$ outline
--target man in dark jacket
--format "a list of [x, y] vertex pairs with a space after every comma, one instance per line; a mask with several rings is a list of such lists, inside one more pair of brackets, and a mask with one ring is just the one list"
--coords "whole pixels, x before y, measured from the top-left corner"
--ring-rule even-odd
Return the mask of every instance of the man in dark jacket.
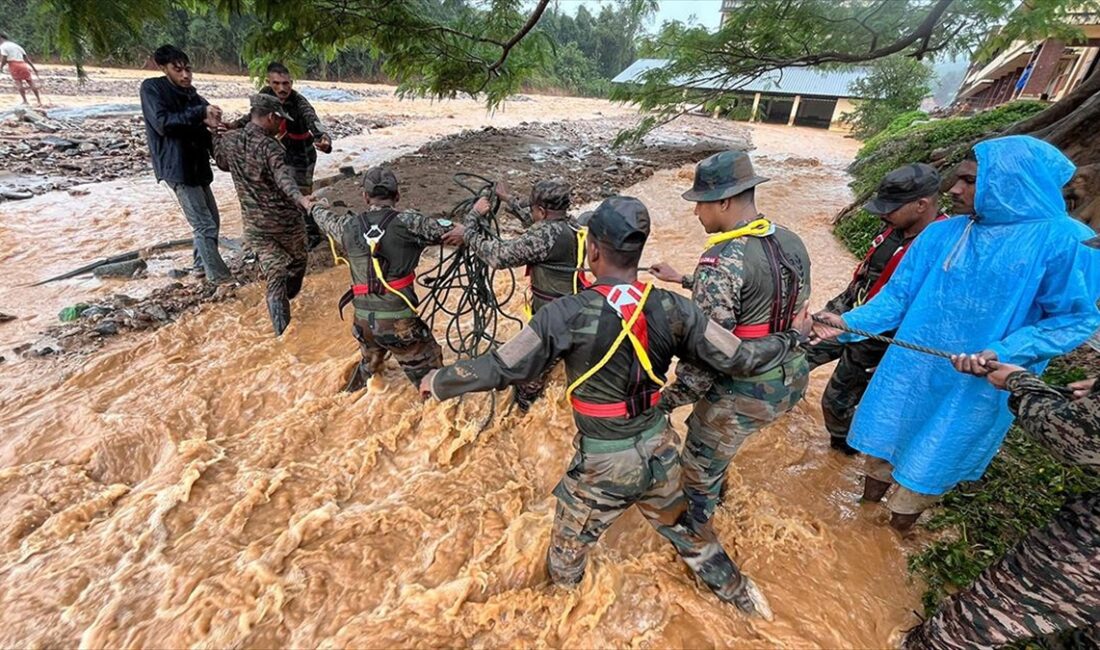
[[203, 275], [212, 282], [223, 282], [233, 279], [218, 251], [220, 216], [210, 185], [213, 178], [210, 162], [212, 146], [208, 127], [216, 127], [221, 120], [221, 109], [208, 103], [192, 86], [192, 72], [188, 56], [173, 45], [163, 45], [154, 52], [154, 60], [166, 76], [144, 80], [141, 85], [140, 95], [150, 155], [156, 178], [167, 183], [173, 190], [193, 231], [194, 251], [194, 267], [197, 275]]

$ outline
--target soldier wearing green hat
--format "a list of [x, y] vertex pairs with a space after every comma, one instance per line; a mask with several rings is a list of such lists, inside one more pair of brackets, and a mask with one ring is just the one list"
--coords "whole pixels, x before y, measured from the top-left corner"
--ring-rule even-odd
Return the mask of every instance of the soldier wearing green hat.
[[[754, 188], [768, 179], [756, 174], [750, 159], [744, 152], [726, 150], [698, 163], [692, 188], [681, 196], [695, 203], [695, 212], [709, 237], [694, 274], [684, 276], [666, 263], [653, 266], [656, 277], [692, 290], [693, 299], [709, 317], [742, 340], [759, 339], [785, 330], [806, 311], [810, 293], [810, 259], [804, 244], [794, 232], [770, 222], [757, 211]], [[661, 406], [666, 412], [686, 404], [694, 404], [683, 453], [684, 487], [693, 519], [707, 523], [717, 507], [730, 461], [746, 438], [791, 409], [804, 396], [808, 382], [808, 367], [804, 351], [793, 347], [774, 367], [747, 377], [725, 377], [690, 361], [678, 364], [675, 383], [663, 392]]]
[[796, 349], [807, 322], [804, 314], [773, 335], [746, 342], [711, 320], [691, 300], [638, 281], [638, 263], [650, 229], [649, 213], [636, 198], [616, 196], [605, 200], [588, 219], [587, 260], [597, 281], [578, 294], [561, 297], [543, 307], [520, 333], [495, 351], [471, 360], [460, 361], [425, 376], [420, 391], [445, 400], [470, 392], [498, 389], [535, 378], [562, 359], [569, 385], [566, 393], [574, 411], [576, 454], [554, 492], [558, 502], [546, 563], [553, 582], [569, 586], [583, 579], [589, 551], [608, 528], [634, 504], [657, 532], [669, 540], [696, 575], [721, 598], [747, 612], [770, 616], [766, 601], [748, 578], [742, 575], [707, 525], [691, 520], [682, 491], [677, 438], [666, 413], [655, 407], [673, 356], [685, 358], [718, 375], [756, 375], [779, 366]]

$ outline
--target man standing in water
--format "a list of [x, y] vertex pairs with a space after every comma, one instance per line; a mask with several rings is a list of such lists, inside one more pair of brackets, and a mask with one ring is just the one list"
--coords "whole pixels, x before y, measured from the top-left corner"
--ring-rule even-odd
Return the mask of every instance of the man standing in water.
[[215, 159], [220, 169], [231, 173], [241, 205], [245, 241], [257, 256], [267, 284], [266, 300], [275, 335], [280, 336], [290, 323], [290, 301], [301, 289], [308, 258], [303, 212], [312, 206], [311, 200], [302, 194], [284, 160], [284, 152], [273, 136], [278, 132], [280, 120], [289, 119], [277, 98], [262, 94], [251, 96], [250, 123], [243, 128], [216, 137], [214, 147]]
[[157, 180], [166, 182], [175, 194], [192, 229], [194, 254], [194, 272], [216, 283], [231, 281], [232, 276], [218, 251], [220, 217], [217, 205], [210, 188], [213, 176], [210, 164], [211, 146], [210, 129], [217, 128], [221, 119], [221, 109], [210, 104], [196, 92], [192, 84], [192, 72], [188, 56], [173, 45], [163, 45], [154, 52], [154, 60], [164, 73], [163, 77], [144, 80], [141, 85], [140, 96], [151, 161]]
[[[693, 275], [683, 275], [665, 263], [653, 267], [654, 274], [663, 281], [674, 282], [692, 290], [693, 299], [706, 315], [743, 340], [758, 339], [786, 330], [806, 308], [810, 293], [810, 258], [798, 235], [767, 220], [755, 206], [755, 187], [769, 179], [756, 175], [749, 157], [741, 151], [727, 151], [712, 156], [697, 164], [693, 188], [682, 197], [695, 203], [695, 213], [710, 238]], [[684, 487], [692, 517], [701, 522], [709, 521], [717, 507], [731, 460], [747, 438], [791, 409], [804, 396], [808, 382], [808, 368], [805, 353], [796, 347], [767, 372], [750, 376], [724, 376], [685, 360], [676, 367], [676, 382], [662, 393], [661, 407], [668, 411], [686, 404], [694, 404], [683, 451]]]
[[[915, 163], [893, 170], [883, 178], [875, 195], [863, 208], [887, 224], [876, 236], [845, 290], [828, 302], [824, 311], [842, 315], [872, 299], [887, 282], [915, 238], [933, 221], [947, 217], [939, 213], [940, 175], [932, 166], [921, 163]], [[840, 359], [824, 391], [821, 402], [825, 426], [830, 436], [831, 447], [846, 454], [859, 453], [847, 444], [847, 436], [856, 408], [888, 346], [878, 341], [866, 340], [846, 344], [826, 340], [807, 349], [810, 369]], [[957, 205], [959, 214], [969, 213], [965, 206]]]
[[[497, 350], [472, 360], [461, 361], [426, 376], [420, 390], [444, 400], [470, 392], [496, 389], [538, 377], [560, 359], [564, 361], [577, 432], [574, 459], [554, 491], [558, 503], [547, 558], [549, 576], [563, 587], [578, 583], [584, 575], [589, 551], [617, 518], [635, 504], [660, 535], [668, 539], [695, 574], [724, 601], [734, 603], [745, 612], [771, 616], [765, 601], [750, 579], [741, 574], [707, 525], [691, 520], [681, 486], [677, 439], [666, 413], [656, 407], [666, 373], [674, 356], [686, 358], [722, 374], [755, 375], [779, 365], [797, 347], [800, 334], [792, 329], [744, 343], [685, 298], [637, 281], [638, 262], [651, 227], [647, 208], [635, 198], [617, 196], [604, 201], [589, 219], [586, 256], [597, 282], [579, 294], [561, 297], [542, 308], [519, 334]], [[791, 327], [806, 327], [805, 317], [793, 323]]]
[[[332, 142], [327, 130], [309, 101], [294, 89], [289, 69], [279, 62], [271, 62], [266, 69], [266, 85], [259, 93], [276, 97], [282, 105], [282, 111], [290, 118], [281, 122], [276, 137], [285, 149], [285, 160], [302, 194], [311, 194], [313, 190], [313, 179], [318, 150], [328, 153], [332, 151]], [[310, 250], [322, 241], [321, 233], [312, 216], [307, 213], [305, 217]], [[251, 119], [247, 116], [232, 124], [232, 128], [243, 128]]]
[[24, 83], [29, 86], [35, 97], [38, 106], [42, 106], [40, 94], [32, 78], [31, 73], [40, 78], [40, 75], [23, 48], [9, 39], [6, 33], [0, 32], [0, 74], [4, 71], [5, 64], [7, 65], [15, 86], [21, 97], [23, 104], [28, 104], [24, 87]]
[[[931, 223], [911, 246], [892, 277], [872, 300], [844, 315], [822, 314], [829, 324], [814, 325], [816, 339], [836, 338], [845, 326], [878, 334], [896, 329], [898, 339], [949, 351], [981, 351], [960, 361], [961, 370], [974, 365], [980, 375], [990, 360], [1041, 370], [1049, 359], [1074, 349], [1100, 327], [1096, 302], [1100, 289], [1090, 274], [1095, 250], [1081, 245], [1095, 233], [1067, 215], [1061, 189], [1075, 173], [1074, 165], [1052, 145], [1028, 136], [1009, 136], [976, 144], [973, 159], [960, 166], [954, 195], [968, 192], [971, 179], [975, 182], [974, 216]], [[899, 486], [887, 503], [893, 527], [907, 531], [923, 512], [960, 481], [980, 479], [1001, 444], [1012, 419], [1005, 396], [978, 378], [958, 375], [945, 360], [890, 345], [855, 415], [848, 443], [868, 456], [863, 499], [880, 501], [895, 482]]]

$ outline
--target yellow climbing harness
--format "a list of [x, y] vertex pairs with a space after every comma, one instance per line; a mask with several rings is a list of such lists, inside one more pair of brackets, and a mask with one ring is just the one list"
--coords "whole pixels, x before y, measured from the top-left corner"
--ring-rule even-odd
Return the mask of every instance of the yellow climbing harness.
[[[570, 399], [574, 390], [593, 376], [607, 364], [627, 337], [631, 340], [634, 351], [647, 375], [654, 383], [663, 388], [666, 382], [656, 375], [647, 352], [632, 330], [633, 327], [642, 313], [646, 302], [653, 285], [652, 282], [647, 282], [637, 303], [634, 312], [629, 319], [622, 319], [622, 329], [601, 360], [569, 385], [565, 394], [566, 399]], [[621, 317], [621, 312], [619, 308], [608, 300], [611, 305]]]
[[335, 239], [331, 235], [327, 235], [330, 246], [331, 253], [333, 257], [334, 263], [335, 265], [343, 264], [350, 267], [350, 264], [346, 258], [340, 256], [337, 251]]
[[393, 288], [385, 279], [376, 251], [377, 246], [382, 236], [381, 230], [375, 226], [371, 226], [371, 230], [379, 229], [379, 235], [372, 237], [369, 231], [365, 236], [370, 250], [371, 260], [375, 275], [382, 285], [390, 292], [400, 297], [414, 314], [418, 314], [418, 310], [404, 293]]
[[583, 270], [586, 253], [585, 249], [588, 230], [587, 226], [582, 226], [577, 231], [577, 250], [576, 269], [573, 274], [573, 294], [579, 293], [579, 279]]
[[774, 232], [774, 227], [768, 219], [762, 217], [754, 220], [745, 226], [729, 231], [713, 235], [707, 239], [706, 248], [710, 248], [718, 244], [742, 237], [746, 236], [757, 237], [764, 237]]

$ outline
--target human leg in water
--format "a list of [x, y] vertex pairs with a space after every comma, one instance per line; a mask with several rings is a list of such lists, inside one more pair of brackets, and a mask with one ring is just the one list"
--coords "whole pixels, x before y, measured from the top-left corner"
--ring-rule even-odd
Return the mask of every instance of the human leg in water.
[[376, 342], [369, 319], [356, 318], [352, 328], [353, 335], [359, 345], [361, 355], [361, 359], [350, 375], [344, 389], [345, 392], [356, 392], [364, 388], [372, 377], [382, 371], [387, 351]]

